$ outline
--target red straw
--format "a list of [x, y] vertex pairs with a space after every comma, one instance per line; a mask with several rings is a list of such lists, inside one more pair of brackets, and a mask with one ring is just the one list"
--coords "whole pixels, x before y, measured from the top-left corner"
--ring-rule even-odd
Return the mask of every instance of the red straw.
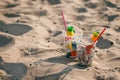
[[102, 35], [106, 29], [107, 28], [104, 28], [101, 33], [100, 33], [98, 37], [94, 42], [95, 45], [96, 42]]
[[94, 46], [96, 42], [102, 35], [106, 29], [107, 28], [104, 28], [101, 33], [100, 33], [98, 37], [94, 42], [93, 44], [86, 46], [86, 53], [89, 54], [90, 54], [91, 49], [95, 47]]
[[62, 17], [64, 24], [65, 32], [67, 29], [66, 22], [64, 17], [64, 13], [62, 12], [61, 11]]

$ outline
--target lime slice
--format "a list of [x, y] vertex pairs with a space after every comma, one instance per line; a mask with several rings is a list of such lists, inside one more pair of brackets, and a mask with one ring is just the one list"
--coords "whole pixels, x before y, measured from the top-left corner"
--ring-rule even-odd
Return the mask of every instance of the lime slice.
[[93, 34], [96, 38], [99, 34], [99, 32], [94, 32]]

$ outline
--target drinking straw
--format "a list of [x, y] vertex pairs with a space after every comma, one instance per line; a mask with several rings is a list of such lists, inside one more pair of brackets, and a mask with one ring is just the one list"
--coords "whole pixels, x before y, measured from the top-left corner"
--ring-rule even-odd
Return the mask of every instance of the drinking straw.
[[106, 29], [107, 28], [104, 28], [97, 38], [94, 42], [95, 45], [96, 42], [102, 35]]
[[102, 35], [106, 29], [107, 28], [104, 28], [97, 38], [92, 45], [90, 45], [86, 46], [86, 50], [89, 55], [90, 53], [90, 49], [93, 48], [96, 42]]
[[67, 29], [66, 22], [64, 16], [64, 14], [61, 10], [62, 17], [64, 24], [65, 32]]

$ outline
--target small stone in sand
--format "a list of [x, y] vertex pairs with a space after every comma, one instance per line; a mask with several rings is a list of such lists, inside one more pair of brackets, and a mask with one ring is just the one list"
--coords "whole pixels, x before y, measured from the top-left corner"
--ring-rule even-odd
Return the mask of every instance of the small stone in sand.
[[50, 40], [47, 41], [50, 42]]
[[56, 22], [53, 22], [53, 24], [56, 24]]

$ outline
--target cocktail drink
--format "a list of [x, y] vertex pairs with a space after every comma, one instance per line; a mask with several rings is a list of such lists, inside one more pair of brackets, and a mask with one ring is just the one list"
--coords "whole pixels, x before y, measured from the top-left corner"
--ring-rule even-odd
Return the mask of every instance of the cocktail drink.
[[94, 47], [99, 38], [100, 38], [106, 29], [105, 27], [101, 32], [102, 33], [96, 32], [93, 33], [89, 32], [84, 32], [81, 34], [77, 36], [75, 35], [75, 31], [73, 26], [69, 26], [67, 27], [63, 12], [61, 12], [63, 21], [66, 34], [65, 37], [65, 46], [67, 55], [65, 55], [69, 58], [74, 58], [78, 57], [79, 61], [79, 65], [86, 67], [90, 66], [92, 63], [94, 53], [93, 52]]
[[84, 32], [79, 45], [78, 46], [78, 53], [79, 65], [85, 67], [87, 67], [91, 65], [92, 63], [94, 53], [93, 52], [94, 46], [95, 46], [93, 41], [92, 40], [91, 36], [93, 35], [89, 32]]
[[100, 33], [96, 32], [95, 31], [92, 35], [90, 32], [85, 33], [84, 31], [83, 36], [82, 40], [81, 38], [81, 43], [78, 47], [78, 53], [79, 55], [78, 54], [79, 61], [79, 65], [83, 66], [87, 66], [86, 67], [91, 65], [92, 63], [94, 53], [93, 52], [94, 47], [99, 38], [101, 37], [104, 32], [105, 32], [106, 28], [104, 28]]
[[67, 55], [65, 55], [69, 58], [76, 58], [77, 56], [77, 45], [74, 39], [75, 35], [75, 31], [73, 26], [68, 26], [67, 29], [67, 34], [65, 38], [65, 46]]

